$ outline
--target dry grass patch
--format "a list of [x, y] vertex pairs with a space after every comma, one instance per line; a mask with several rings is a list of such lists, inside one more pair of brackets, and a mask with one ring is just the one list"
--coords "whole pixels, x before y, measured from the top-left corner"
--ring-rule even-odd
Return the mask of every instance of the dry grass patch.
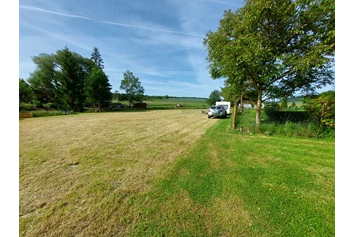
[[162, 176], [178, 155], [189, 149], [216, 120], [208, 120], [202, 113], [183, 113], [179, 110], [173, 111], [159, 111], [118, 113], [84, 114], [19, 120], [19, 164], [20, 224], [20, 236], [26, 236], [49, 235], [54, 236], [71, 235], [86, 236], [123, 234], [128, 224], [124, 222], [125, 203], [128, 197], [134, 194], [148, 192], [154, 180]]

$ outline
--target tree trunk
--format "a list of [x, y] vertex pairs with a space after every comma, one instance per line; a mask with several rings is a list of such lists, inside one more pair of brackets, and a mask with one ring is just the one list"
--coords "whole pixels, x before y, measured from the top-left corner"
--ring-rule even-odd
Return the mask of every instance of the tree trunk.
[[240, 99], [240, 105], [241, 105], [240, 109], [240, 113], [243, 113], [243, 97], [241, 94]]
[[238, 106], [238, 101], [236, 98], [235, 100], [233, 114], [232, 129], [235, 130], [236, 128], [237, 118], [237, 116], [238, 112], [237, 114]]
[[101, 105], [99, 101], [98, 104], [98, 112], [101, 112]]
[[256, 108], [256, 131], [259, 132], [259, 130], [261, 123], [260, 118], [261, 120], [261, 112], [262, 96], [262, 90], [259, 89], [258, 92], [258, 96]]

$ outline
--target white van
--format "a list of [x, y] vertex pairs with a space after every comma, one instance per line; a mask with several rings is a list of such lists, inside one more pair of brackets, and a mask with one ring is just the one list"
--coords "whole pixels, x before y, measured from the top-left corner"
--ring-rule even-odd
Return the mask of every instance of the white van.
[[228, 101], [217, 101], [216, 104], [216, 106], [223, 106], [227, 112], [227, 114], [230, 114], [231, 103]]

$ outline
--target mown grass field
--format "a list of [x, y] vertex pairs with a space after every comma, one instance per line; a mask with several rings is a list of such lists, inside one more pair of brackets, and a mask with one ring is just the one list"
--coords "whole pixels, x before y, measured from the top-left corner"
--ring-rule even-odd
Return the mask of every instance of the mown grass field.
[[324, 140], [254, 134], [248, 135], [230, 130], [230, 119], [209, 119], [198, 110], [183, 113], [179, 110], [121, 113], [84, 114], [54, 117], [25, 119], [20, 121], [20, 236], [230, 236], [335, 236], [335, 140]]

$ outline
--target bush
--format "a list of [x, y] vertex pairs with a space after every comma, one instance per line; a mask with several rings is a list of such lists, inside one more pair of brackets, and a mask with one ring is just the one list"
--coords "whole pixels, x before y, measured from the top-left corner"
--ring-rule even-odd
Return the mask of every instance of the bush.
[[305, 110], [309, 112], [312, 116], [314, 120], [322, 126], [324, 127], [335, 128], [335, 91], [328, 91], [322, 93], [316, 97], [314, 98], [305, 98], [303, 102], [304, 104]]
[[[312, 138], [335, 138], [335, 130], [333, 127], [332, 129], [323, 127], [311, 120], [300, 122], [291, 122], [293, 121], [279, 122], [271, 121], [267, 118], [262, 120], [261, 125], [258, 132], [255, 123], [255, 110], [250, 109], [246, 109], [243, 113], [238, 113], [237, 131], [244, 133], [251, 134], [260, 133], [264, 134], [268, 136], [274, 135], [303, 137]], [[294, 111], [275, 111], [275, 113], [292, 113], [297, 114], [301, 112], [300, 114], [305, 113], [303, 110], [298, 112]], [[266, 110], [262, 110], [262, 117], [267, 117], [265, 111]]]
[[19, 106], [19, 111], [32, 111], [36, 110], [36, 108], [34, 104], [28, 103], [20, 103]]
[[292, 122], [306, 122], [309, 120], [310, 116], [309, 112], [303, 111], [298, 111], [298, 107], [296, 106], [291, 109], [280, 111], [280, 107], [278, 103], [274, 102], [268, 104], [266, 104], [264, 110], [267, 116], [269, 121], [278, 122], [282, 123], [287, 121]]
[[283, 98], [281, 102], [280, 109], [283, 110], [287, 109], [287, 98]]
[[43, 108], [43, 104], [39, 101], [38, 100], [34, 100], [33, 102], [36, 108]]
[[310, 117], [310, 116], [309, 112], [305, 111], [276, 111], [272, 112], [267, 112], [268, 120], [271, 121], [283, 123], [288, 121], [291, 122], [305, 122], [309, 121]]
[[43, 104], [43, 107], [46, 109], [58, 109], [58, 107], [53, 103], [46, 103], [48, 104]]
[[40, 117], [55, 116], [62, 115], [64, 114], [60, 111], [45, 111], [41, 110], [43, 111], [34, 111], [33, 114], [34, 117]]
[[279, 105], [277, 102], [272, 102], [267, 104], [266, 104], [264, 108], [265, 113], [268, 115], [268, 113], [272, 112], [279, 111], [280, 106]]
[[292, 109], [293, 108], [297, 107], [294, 101], [293, 101], [291, 105], [288, 107]]

